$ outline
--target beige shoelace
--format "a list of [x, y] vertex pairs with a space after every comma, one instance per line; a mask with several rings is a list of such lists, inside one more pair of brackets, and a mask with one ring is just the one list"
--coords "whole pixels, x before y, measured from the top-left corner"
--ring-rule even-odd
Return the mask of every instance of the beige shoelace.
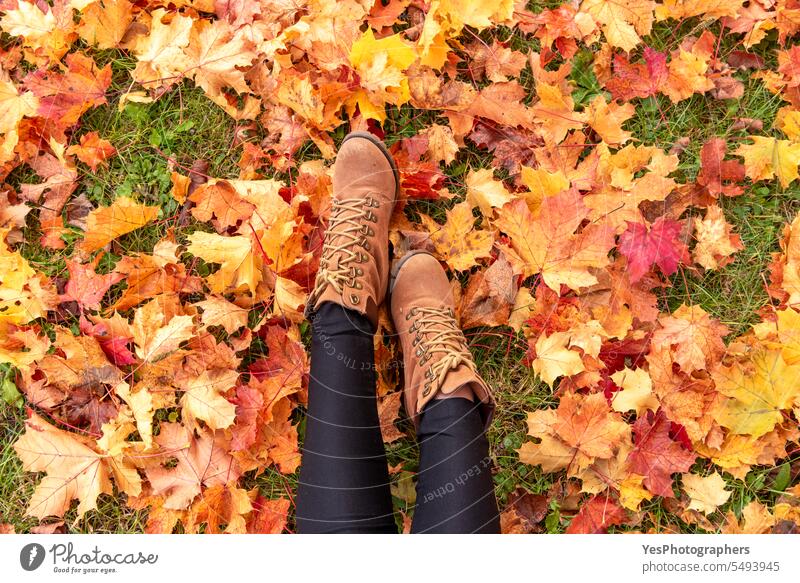
[[434, 386], [438, 391], [448, 372], [462, 364], [466, 366], [477, 375], [476, 367], [467, 346], [465, 337], [456, 322], [453, 311], [449, 308], [437, 307], [414, 307], [409, 311], [408, 318], [417, 317], [408, 331], [417, 333], [412, 345], [417, 347], [415, 353], [421, 365], [430, 360], [438, 353], [444, 356], [434, 362], [426, 373], [427, 380], [422, 395], [426, 397]]
[[[327, 286], [331, 285], [338, 294], [344, 294], [344, 288], [362, 289], [362, 283], [358, 280], [363, 274], [363, 269], [349, 264], [367, 262], [368, 255], [356, 247], [361, 247], [369, 252], [370, 246], [367, 237], [374, 235], [374, 230], [363, 221], [377, 222], [377, 218], [371, 209], [379, 207], [379, 202], [371, 197], [349, 199], [334, 199], [324, 242], [322, 255], [314, 286], [309, 298], [309, 304], [314, 305]], [[356, 305], [360, 300], [358, 295], [352, 293], [350, 299]]]

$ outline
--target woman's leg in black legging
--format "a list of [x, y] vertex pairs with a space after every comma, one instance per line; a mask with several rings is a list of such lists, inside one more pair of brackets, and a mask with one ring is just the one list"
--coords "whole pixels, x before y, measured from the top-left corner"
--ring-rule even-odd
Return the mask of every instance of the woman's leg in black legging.
[[301, 533], [397, 533], [394, 521], [387, 464], [380, 428], [376, 402], [376, 379], [374, 367], [373, 325], [365, 316], [330, 302], [321, 304], [311, 320], [312, 330], [311, 362], [308, 409], [296, 508], [297, 531]]
[[488, 447], [478, 403], [464, 398], [446, 398], [430, 401], [422, 411], [417, 439], [420, 445], [420, 464], [418, 476], [416, 506], [411, 533], [499, 533], [499, 515], [494, 491]]

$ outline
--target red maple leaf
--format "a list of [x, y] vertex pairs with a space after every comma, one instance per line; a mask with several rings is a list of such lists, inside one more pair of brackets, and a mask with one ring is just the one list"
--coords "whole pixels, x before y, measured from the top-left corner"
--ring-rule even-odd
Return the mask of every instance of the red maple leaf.
[[648, 232], [644, 224], [627, 221], [627, 230], [620, 235], [619, 250], [628, 260], [628, 270], [631, 283], [636, 283], [649, 271], [654, 264], [658, 265], [665, 275], [672, 275], [677, 269], [678, 264], [682, 262], [687, 263], [691, 262], [687, 247], [678, 237], [682, 226], [682, 222], [660, 217], [653, 224]]
[[609, 526], [623, 524], [628, 518], [626, 511], [614, 500], [607, 495], [599, 494], [581, 506], [580, 510], [571, 523], [567, 530], [567, 534], [593, 534], [606, 533]]
[[724, 160], [727, 150], [727, 145], [725, 140], [721, 138], [712, 138], [705, 143], [701, 150], [701, 169], [697, 177], [697, 183], [705, 187], [715, 198], [722, 194], [728, 196], [737, 196], [743, 194], [743, 187], [735, 184], [723, 184], [727, 182], [742, 182], [745, 178], [745, 167], [739, 160]]
[[643, 52], [645, 63], [631, 64], [625, 56], [621, 54], [615, 55], [613, 65], [614, 74], [607, 82], [605, 87], [612, 95], [615, 100], [627, 101], [636, 97], [644, 98], [657, 94], [668, 78], [668, 71], [666, 61], [666, 55], [646, 46]]
[[650, 412], [645, 416], [638, 418], [633, 427], [635, 446], [628, 458], [632, 472], [644, 476], [643, 485], [654, 494], [666, 497], [673, 497], [671, 473], [680, 472], [686, 472], [693, 465], [696, 455], [669, 437], [672, 423], [660, 409], [656, 415]]

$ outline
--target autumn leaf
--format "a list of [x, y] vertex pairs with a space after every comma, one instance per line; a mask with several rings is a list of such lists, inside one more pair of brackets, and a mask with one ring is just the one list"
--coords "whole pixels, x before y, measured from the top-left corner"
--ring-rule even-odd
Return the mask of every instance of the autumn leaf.
[[608, 264], [608, 252], [613, 245], [613, 233], [602, 225], [591, 225], [575, 233], [588, 212], [579, 195], [574, 189], [543, 199], [538, 216], [533, 216], [524, 200], [511, 201], [500, 210], [495, 225], [511, 238], [511, 246], [525, 263], [525, 277], [540, 273], [544, 281], [551, 289], [558, 290], [563, 283], [575, 291], [598, 282], [589, 269], [602, 267]]
[[188, 315], [165, 315], [159, 301], [155, 299], [136, 309], [131, 329], [136, 347], [136, 354], [140, 359], [153, 362], [177, 349], [180, 343], [191, 338], [194, 334], [193, 318]]
[[673, 497], [672, 482], [671, 474], [678, 472], [687, 472], [695, 460], [696, 456], [670, 437], [671, 423], [662, 410], [655, 414], [652, 413], [639, 417], [633, 425], [633, 432], [635, 445], [628, 458], [631, 470], [637, 474], [644, 476], [643, 485], [654, 494], [666, 497]]
[[189, 44], [191, 30], [193, 23], [192, 18], [179, 14], [174, 14], [167, 24], [163, 21], [168, 13], [163, 9], [159, 9], [152, 12], [151, 27], [147, 36], [138, 36], [134, 50], [137, 56], [137, 65], [132, 74], [132, 78], [146, 88], [154, 88], [164, 85], [171, 85], [180, 77], [185, 69], [186, 61], [182, 48]]
[[96, 310], [100, 309], [101, 300], [110, 287], [122, 280], [124, 276], [119, 273], [110, 273], [101, 275], [96, 273], [97, 260], [92, 264], [84, 265], [68, 260], [66, 263], [70, 276], [65, 288], [65, 293], [60, 296], [60, 302], [75, 301], [80, 306], [86, 309]]
[[94, 171], [108, 159], [116, 154], [116, 150], [110, 142], [99, 137], [98, 132], [90, 132], [80, 137], [80, 145], [74, 145], [67, 148], [67, 154], [77, 156], [79, 160], [87, 165]]
[[695, 218], [694, 222], [697, 244], [693, 251], [694, 260], [707, 269], [719, 269], [733, 261], [732, 255], [744, 247], [740, 236], [732, 233], [732, 227], [726, 220], [720, 207], [712, 206], [707, 209], [704, 219]]
[[243, 236], [225, 237], [211, 233], [195, 232], [189, 238], [188, 252], [212, 263], [220, 263], [220, 269], [206, 280], [213, 292], [224, 293], [231, 289], [245, 287], [255, 294], [256, 289], [262, 278], [261, 262], [254, 252], [250, 237]]
[[186, 58], [179, 64], [195, 82], [197, 86], [201, 87], [209, 97], [215, 100], [221, 98], [223, 89], [231, 89], [237, 93], [246, 93], [249, 89], [244, 78], [244, 72], [238, 69], [249, 66], [256, 57], [252, 42], [245, 37], [244, 30], [235, 31], [223, 21], [214, 21], [198, 20], [192, 27], [187, 47], [182, 51]]
[[126, 0], [99, 0], [91, 3], [82, 10], [81, 20], [76, 31], [89, 45], [95, 45], [101, 49], [111, 49], [119, 46], [133, 20], [133, 4]]
[[714, 319], [699, 306], [688, 306], [684, 304], [674, 311], [673, 315], [660, 317], [659, 321], [660, 327], [654, 333], [650, 344], [655, 347], [666, 348], [671, 348], [674, 361], [686, 372], [701, 370], [716, 363], [727, 350], [722, 338], [730, 331], [727, 327]]
[[87, 439], [75, 434], [56, 428], [34, 413], [26, 421], [26, 429], [13, 446], [26, 471], [45, 472], [45, 476], [38, 484], [28, 504], [25, 514], [42, 519], [48, 516], [63, 516], [73, 500], [78, 500], [77, 517], [81, 517], [88, 511], [96, 508], [99, 494], [113, 494], [109, 468], [104, 455], [91, 448]]
[[465, 202], [456, 205], [446, 213], [447, 218], [444, 226], [440, 225], [425, 215], [421, 217], [423, 222], [430, 234], [430, 238], [438, 254], [453, 270], [460, 271], [469, 269], [478, 259], [488, 257], [493, 243], [493, 234], [488, 231], [474, 228], [475, 217], [473, 216], [470, 204]]
[[633, 409], [639, 417], [648, 410], [654, 411], [658, 408], [659, 402], [652, 390], [652, 381], [647, 371], [637, 368], [632, 370], [627, 367], [614, 373], [611, 377], [615, 384], [620, 387], [619, 391], [614, 393], [612, 397], [612, 408], [616, 411], [623, 413]]
[[533, 370], [542, 377], [547, 384], [552, 387], [556, 378], [563, 376], [571, 376], [586, 370], [579, 351], [569, 349], [570, 336], [569, 332], [556, 332], [548, 336], [544, 335], [540, 336], [535, 345], [536, 355], [532, 365]]
[[628, 258], [630, 278], [632, 283], [639, 281], [654, 265], [658, 266], [665, 275], [672, 275], [676, 271], [679, 264], [692, 262], [687, 247], [679, 238], [681, 223], [660, 217], [648, 230], [644, 224], [628, 222], [627, 228], [624, 233], [620, 236], [619, 249], [622, 254]]
[[780, 181], [782, 187], [786, 188], [793, 181], [798, 178], [798, 166], [800, 162], [800, 144], [794, 144], [787, 140], [780, 140], [771, 137], [757, 136], [750, 136], [753, 144], [741, 144], [734, 154], [744, 157], [745, 174], [754, 181], [768, 180], [776, 178]]
[[[165, 496], [164, 508], [178, 510], [187, 508], [204, 487], [222, 486], [239, 477], [239, 469], [235, 460], [227, 453], [227, 445], [222, 435], [217, 432], [201, 431], [198, 436], [180, 423], [161, 423], [161, 432], [154, 439], [162, 452], [161, 456], [151, 458], [145, 472], [155, 494]], [[177, 464], [168, 466], [163, 464], [171, 459], [177, 460]]]
[[567, 534], [595, 534], [607, 532], [608, 527], [621, 524], [627, 521], [628, 517], [624, 509], [608, 496], [598, 495], [582, 505], [580, 510], [567, 529]]
[[719, 506], [723, 505], [732, 496], [732, 491], [725, 490], [726, 483], [718, 473], [715, 472], [710, 475], [703, 477], [696, 474], [684, 474], [682, 480], [684, 489], [689, 496], [691, 500], [688, 508], [696, 510], [708, 514], [715, 512]]
[[628, 53], [632, 50], [641, 42], [641, 35], [646, 35], [650, 32], [654, 18], [653, 13], [656, 3], [649, 0], [635, 0], [622, 5], [612, 0], [585, 0], [581, 3], [580, 11], [590, 15], [600, 24], [608, 42], [613, 46], [621, 48]]
[[138, 229], [156, 218], [159, 208], [140, 204], [128, 197], [118, 197], [110, 207], [102, 207], [89, 213], [84, 238], [79, 244], [80, 248], [87, 252], [93, 252], [103, 247], [118, 237]]
[[466, 178], [467, 193], [466, 199], [472, 207], [478, 207], [483, 216], [490, 217], [493, 213], [493, 209], [499, 209], [512, 200], [513, 196], [506, 188], [502, 182], [494, 178], [492, 171], [487, 169], [470, 170]]
[[604, 396], [600, 393], [594, 393], [587, 396], [573, 393], [566, 393], [561, 399], [557, 409], [540, 410], [528, 414], [528, 435], [540, 439], [539, 443], [528, 442], [523, 444], [519, 451], [521, 462], [541, 466], [546, 473], [568, 468], [569, 475], [575, 475], [599, 459], [613, 458], [620, 446], [630, 441], [630, 428], [617, 413], [610, 410]]
[[779, 423], [783, 421], [783, 411], [789, 409], [800, 394], [800, 365], [786, 365], [779, 351], [760, 351], [752, 355], [748, 362], [734, 364], [730, 367], [720, 367], [712, 373], [718, 391], [731, 398], [721, 403], [717, 418], [720, 424], [736, 434], [746, 434], [758, 437], [770, 431]]

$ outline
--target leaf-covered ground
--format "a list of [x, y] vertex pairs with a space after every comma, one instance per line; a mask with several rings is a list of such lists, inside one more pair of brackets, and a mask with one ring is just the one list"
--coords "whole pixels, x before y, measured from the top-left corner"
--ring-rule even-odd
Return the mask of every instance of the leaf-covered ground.
[[[331, 193], [330, 164], [347, 131], [370, 130], [390, 145], [401, 172], [402, 194], [390, 237], [396, 256], [416, 247], [431, 250], [449, 270], [461, 320], [480, 370], [496, 391], [499, 407], [489, 437], [504, 532], [796, 532], [800, 526], [800, 59], [799, 0], [518, 2], [465, 0], [171, 0], [0, 0], [0, 441], [0, 531], [14, 532], [290, 532], [307, 393], [309, 331], [301, 313], [318, 264]], [[397, 347], [385, 312], [376, 341], [380, 410], [400, 531], [413, 515], [417, 446], [400, 407]]]

